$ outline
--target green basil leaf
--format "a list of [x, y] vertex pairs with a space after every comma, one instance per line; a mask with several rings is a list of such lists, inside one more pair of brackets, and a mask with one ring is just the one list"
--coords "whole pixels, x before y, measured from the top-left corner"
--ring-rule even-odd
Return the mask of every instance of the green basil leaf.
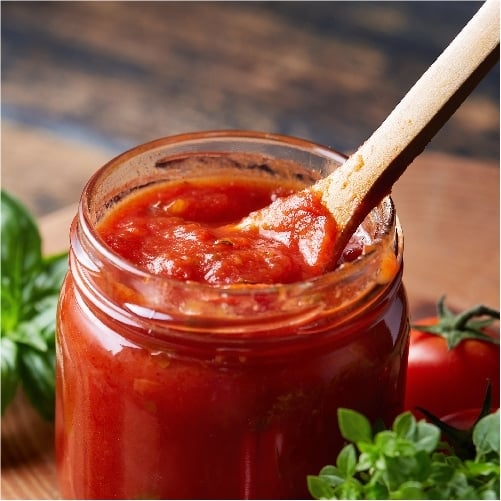
[[68, 253], [63, 253], [43, 259], [37, 272], [29, 283], [25, 285], [23, 293], [23, 299], [24, 299], [21, 317], [27, 320], [40, 315], [45, 310], [51, 310], [52, 317], [55, 317], [55, 307], [61, 286], [68, 269]]
[[52, 419], [54, 414], [55, 360], [55, 341], [56, 311], [60, 288], [68, 269], [68, 253], [63, 253], [43, 258], [41, 250], [41, 239], [36, 222], [20, 202], [6, 192], [1, 191], [1, 260], [2, 272], [1, 283], [2, 303], [1, 307], [2, 343], [8, 339], [2, 349], [2, 411], [13, 398], [17, 384], [21, 382], [27, 396], [35, 408], [47, 419]]
[[47, 350], [47, 341], [43, 331], [35, 323], [30, 320], [19, 323], [15, 331], [7, 332], [7, 338], [18, 344], [22, 344], [30, 346], [37, 350], [42, 352]]
[[19, 315], [19, 299], [17, 294], [13, 294], [9, 281], [3, 279], [3, 272], [2, 272], [1, 295], [1, 337], [6, 336], [8, 331], [15, 327], [17, 323]]
[[4, 337], [0, 338], [1, 372], [1, 411], [2, 415], [9, 404], [15, 396], [19, 380], [18, 365], [17, 357], [18, 351], [16, 344], [8, 338]]
[[55, 408], [55, 351], [54, 346], [49, 346], [45, 352], [39, 351], [30, 346], [23, 345], [19, 345], [19, 371], [21, 378], [24, 392], [33, 406], [37, 409], [41, 416], [48, 420], [53, 420]]
[[5, 305], [2, 300], [2, 330], [13, 330], [21, 315], [21, 309], [23, 302], [23, 290], [26, 283], [30, 281], [32, 276], [39, 267], [42, 259], [41, 254], [41, 238], [36, 223], [20, 202], [5, 192], [1, 190], [1, 245], [2, 293], [8, 291], [7, 295], [9, 299]]
[[6, 336], [14, 342], [30, 346], [39, 351], [46, 351], [48, 348], [48, 344], [54, 344], [56, 321], [56, 311], [58, 299], [58, 295], [51, 293], [51, 295], [45, 297], [41, 297], [38, 301], [32, 304], [30, 313], [31, 317], [26, 320], [21, 320], [14, 331], [7, 331]]
[[43, 259], [40, 272], [36, 277], [35, 283], [38, 290], [44, 291], [46, 295], [50, 293], [58, 295], [63, 281], [68, 270], [68, 253], [65, 252], [45, 257]]
[[34, 328], [45, 333], [45, 339], [50, 339], [54, 336], [50, 335], [55, 331], [56, 312], [58, 300], [58, 294], [52, 294], [40, 298], [32, 304], [32, 317], [27, 320], [33, 325]]

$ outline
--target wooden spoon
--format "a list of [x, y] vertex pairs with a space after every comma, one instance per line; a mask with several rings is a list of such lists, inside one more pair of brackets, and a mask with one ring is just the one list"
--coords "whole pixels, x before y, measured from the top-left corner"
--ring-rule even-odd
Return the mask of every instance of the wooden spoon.
[[[329, 239], [330, 255], [321, 257], [325, 262], [315, 264], [317, 269], [328, 269], [337, 262], [350, 238], [368, 214], [391, 190], [392, 186], [416, 156], [420, 154], [428, 143], [491, 68], [499, 59], [499, 0], [487, 0], [459, 34], [415, 84], [377, 130], [339, 168], [301, 193], [316, 193], [320, 195], [323, 204], [333, 216], [337, 224], [337, 236], [325, 235], [323, 239]], [[272, 205], [254, 213], [240, 223], [240, 227], [258, 226], [271, 235], [274, 227], [280, 227], [280, 233], [284, 235], [284, 219], [279, 212], [284, 205]], [[292, 226], [290, 232], [298, 231]], [[315, 242], [319, 245], [326, 242]]]

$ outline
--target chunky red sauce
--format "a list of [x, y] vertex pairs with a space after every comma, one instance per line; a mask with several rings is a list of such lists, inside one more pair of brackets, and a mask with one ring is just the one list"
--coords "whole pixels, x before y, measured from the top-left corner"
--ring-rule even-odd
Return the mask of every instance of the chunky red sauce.
[[[99, 231], [107, 244], [123, 257], [138, 266], [152, 273], [184, 281], [188, 280], [212, 284], [253, 283], [288, 283], [320, 275], [330, 263], [329, 252], [336, 234], [336, 224], [318, 197], [310, 193], [301, 192], [288, 197], [294, 190], [290, 187], [278, 187], [267, 181], [212, 179], [208, 180], [155, 185], [131, 195], [117, 205], [99, 226]], [[270, 210], [277, 212], [277, 217], [265, 225], [253, 220], [252, 213], [246, 225], [235, 224], [250, 213], [271, 204]]]

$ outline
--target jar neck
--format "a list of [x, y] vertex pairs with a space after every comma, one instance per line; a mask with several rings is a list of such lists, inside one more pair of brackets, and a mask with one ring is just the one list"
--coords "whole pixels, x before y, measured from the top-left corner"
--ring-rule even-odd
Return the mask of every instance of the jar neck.
[[[402, 234], [394, 212], [381, 237], [365, 254], [353, 262], [344, 264], [336, 270], [314, 279], [295, 283], [266, 286], [239, 286], [219, 287], [190, 282], [182, 282], [146, 273], [119, 258], [99, 240], [95, 227], [90, 226], [81, 209], [72, 226], [71, 237], [70, 268], [77, 288], [89, 306], [121, 323], [149, 329], [173, 329], [185, 332], [228, 335], [264, 332], [308, 324], [314, 318], [328, 315], [331, 322], [341, 323], [352, 315], [361, 314], [400, 285], [402, 273]], [[390, 199], [385, 202], [393, 212]]]
[[141, 326], [145, 330], [166, 329], [186, 333], [218, 335], [223, 336], [267, 334], [287, 327], [307, 325], [312, 320], [326, 315], [334, 322], [343, 322], [346, 317], [363, 312], [401, 280], [402, 252], [402, 236], [391, 198], [387, 198], [367, 216], [361, 228], [371, 242], [361, 257], [317, 278], [295, 283], [263, 286], [245, 285], [222, 287], [190, 282], [182, 282], [150, 274], [138, 268], [115, 253], [104, 243], [97, 230], [99, 221], [115, 203], [132, 191], [157, 182], [214, 176], [263, 177], [279, 182], [283, 179], [296, 179], [307, 185], [335, 169], [345, 157], [324, 147], [296, 139], [257, 133], [235, 132], [216, 132], [195, 134], [159, 140], [136, 148], [117, 157], [95, 174], [85, 187], [71, 233], [71, 270], [80, 294], [94, 311], [101, 312], [124, 324]]

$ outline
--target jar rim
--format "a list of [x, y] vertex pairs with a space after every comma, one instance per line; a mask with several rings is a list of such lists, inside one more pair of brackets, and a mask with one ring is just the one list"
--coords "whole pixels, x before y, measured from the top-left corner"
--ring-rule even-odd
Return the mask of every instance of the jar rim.
[[132, 159], [148, 152], [173, 145], [179, 146], [202, 141], [236, 141], [244, 145], [237, 151], [244, 152], [245, 143], [249, 144], [253, 142], [272, 144], [299, 149], [314, 155], [318, 155], [339, 165], [348, 157], [335, 150], [307, 140], [279, 134], [240, 130], [215, 130], [174, 135], [154, 140], [135, 147], [115, 157], [94, 174], [84, 188], [75, 221], [79, 232], [92, 248], [99, 261], [128, 277], [133, 287], [147, 283], [150, 290], [163, 291], [182, 288], [185, 294], [198, 294], [204, 297], [212, 297], [222, 295], [230, 300], [249, 296], [265, 296], [278, 295], [285, 297], [297, 297], [315, 290], [323, 289], [334, 283], [361, 276], [370, 267], [375, 270], [390, 245], [400, 268], [402, 260], [403, 242], [401, 230], [391, 197], [387, 197], [375, 208], [371, 211], [371, 217], [378, 219], [377, 232], [374, 236], [376, 241], [381, 241], [383, 245], [374, 245], [354, 261], [345, 263], [322, 275], [308, 279], [289, 283], [269, 284], [244, 284], [218, 285], [189, 281], [182, 281], [167, 277], [153, 274], [139, 268], [116, 253], [107, 245], [95, 229], [91, 216], [90, 199], [107, 171]]

